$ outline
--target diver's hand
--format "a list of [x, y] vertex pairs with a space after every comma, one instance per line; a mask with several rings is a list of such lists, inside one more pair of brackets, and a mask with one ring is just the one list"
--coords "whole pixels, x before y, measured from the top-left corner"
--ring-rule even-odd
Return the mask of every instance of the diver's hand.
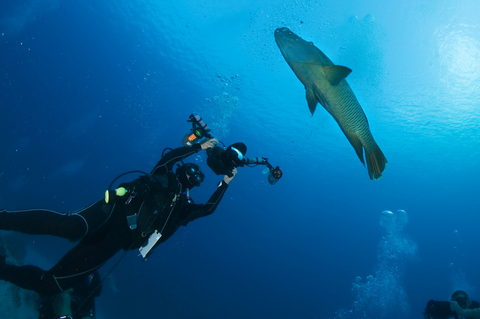
[[238, 173], [237, 168], [233, 168], [232, 171], [232, 175], [230, 178], [228, 175], [224, 175], [224, 182], [228, 184], [234, 179], [237, 173]]
[[451, 311], [457, 313], [459, 316], [464, 317], [464, 313], [466, 309], [461, 308], [457, 301], [450, 301], [450, 307]]
[[213, 138], [208, 140], [207, 140], [201, 144], [201, 146], [202, 150], [206, 150], [206, 149], [215, 147], [216, 145], [219, 141], [217, 139]]

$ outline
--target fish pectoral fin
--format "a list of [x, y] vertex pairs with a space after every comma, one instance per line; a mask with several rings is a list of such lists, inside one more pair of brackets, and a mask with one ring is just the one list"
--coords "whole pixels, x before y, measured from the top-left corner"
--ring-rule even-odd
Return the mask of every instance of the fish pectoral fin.
[[323, 74], [328, 81], [332, 86], [336, 86], [352, 72], [352, 70], [351, 69], [340, 65], [332, 65], [330, 66], [324, 66], [323, 69]]
[[306, 97], [309, 109], [313, 117], [314, 112], [315, 112], [318, 101], [317, 102], [316, 96], [313, 90], [308, 88], [306, 88]]

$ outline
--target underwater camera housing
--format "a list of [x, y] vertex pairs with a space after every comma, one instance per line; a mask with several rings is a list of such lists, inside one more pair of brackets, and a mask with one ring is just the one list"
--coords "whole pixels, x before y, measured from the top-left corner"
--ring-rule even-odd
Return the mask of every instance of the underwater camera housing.
[[237, 167], [243, 167], [245, 164], [242, 155], [246, 153], [246, 148], [245, 144], [241, 143], [236, 143], [229, 146], [226, 150], [219, 146], [206, 150], [207, 156], [207, 164], [212, 170], [215, 174], [220, 175], [226, 175], [232, 177], [233, 175], [232, 170]]
[[448, 301], [440, 301], [430, 300], [427, 304], [423, 314], [425, 319], [437, 319], [454, 318], [458, 319], [459, 318], [457, 313], [452, 311], [450, 307], [450, 302]]

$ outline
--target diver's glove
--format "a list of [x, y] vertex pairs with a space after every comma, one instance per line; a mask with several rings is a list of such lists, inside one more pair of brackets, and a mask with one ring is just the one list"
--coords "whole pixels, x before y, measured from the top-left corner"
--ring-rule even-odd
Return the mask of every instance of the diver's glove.
[[458, 318], [458, 315], [451, 310], [450, 303], [449, 301], [440, 301], [430, 300], [427, 304], [427, 305], [425, 309], [424, 314], [425, 319], [445, 319], [455, 317], [453, 318]]

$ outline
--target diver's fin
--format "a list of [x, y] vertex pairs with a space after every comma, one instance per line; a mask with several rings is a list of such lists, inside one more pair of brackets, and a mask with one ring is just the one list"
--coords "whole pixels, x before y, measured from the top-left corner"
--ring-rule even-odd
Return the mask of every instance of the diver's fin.
[[381, 150], [378, 146], [379, 145], [375, 145], [375, 148], [373, 152], [369, 152], [365, 151], [365, 155], [367, 162], [368, 173], [370, 178], [370, 179], [374, 179], [376, 180], [382, 177], [382, 172], [383, 172], [385, 168], [387, 163], [388, 163], [386, 158]]
[[308, 88], [306, 88], [306, 97], [309, 109], [313, 117], [314, 112], [315, 112], [318, 101], [317, 102], [316, 96], [313, 90]]
[[352, 70], [346, 67], [339, 65], [333, 65], [329, 66], [324, 66], [323, 69], [323, 73], [324, 75], [328, 81], [332, 86], [336, 86], [352, 72]]

